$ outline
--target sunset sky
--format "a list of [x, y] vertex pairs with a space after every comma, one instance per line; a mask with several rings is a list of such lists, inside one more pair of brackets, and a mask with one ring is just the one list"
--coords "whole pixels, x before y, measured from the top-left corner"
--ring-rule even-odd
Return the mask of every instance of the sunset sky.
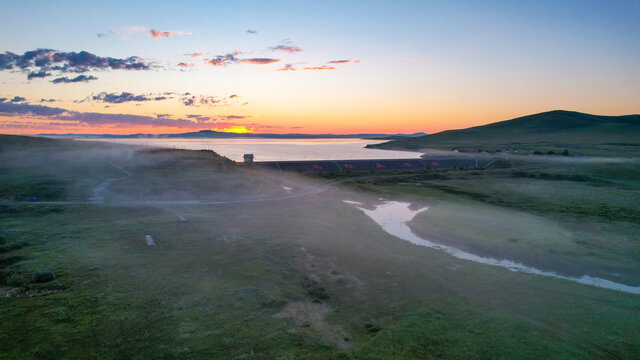
[[21, 134], [54, 133], [172, 133], [210, 129], [247, 129], [254, 132], [361, 133], [433, 132], [468, 127], [558, 108], [605, 115], [640, 114], [640, 1], [369, 1], [244, 1], [140, 2], [22, 1], [4, 2], [0, 20], [0, 133]]

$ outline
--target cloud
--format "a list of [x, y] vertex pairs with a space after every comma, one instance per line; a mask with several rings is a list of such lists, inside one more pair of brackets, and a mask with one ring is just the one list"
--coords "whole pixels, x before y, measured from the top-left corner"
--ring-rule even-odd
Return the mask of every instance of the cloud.
[[97, 80], [98, 78], [92, 75], [87, 76], [85, 75], [79, 75], [73, 78], [63, 77], [61, 77], [57, 78], [51, 81], [51, 82], [55, 84], [64, 83], [88, 82], [92, 80]]
[[[0, 54], [0, 71], [7, 70], [21, 70], [27, 73], [27, 79], [42, 78], [54, 75], [59, 76], [66, 73], [82, 73], [95, 70], [146, 70], [150, 68], [151, 64], [138, 57], [134, 56], [123, 58], [102, 57], [85, 51], [75, 52], [63, 52], [51, 49], [37, 49], [28, 51], [21, 55], [7, 51], [3, 54]], [[65, 81], [63, 80], [55, 81], [53, 83], [86, 81], [97, 79], [91, 75], [83, 78], [78, 78], [74, 81]]]
[[303, 50], [304, 49], [295, 46], [283, 45], [277, 45], [279, 46], [271, 47], [270, 46], [270, 50], [277, 51], [285, 52], [287, 53], [302, 52]]
[[147, 34], [153, 39], [159, 39], [162, 37], [170, 37], [173, 35], [172, 31], [161, 31], [153, 29], [149, 29], [148, 31], [147, 29]]
[[238, 59], [237, 62], [244, 64], [264, 65], [269, 64], [275, 63], [281, 61], [280, 59], [264, 58], [249, 58], [245, 59]]
[[54, 99], [46, 99], [42, 98], [41, 100], [40, 98], [40, 102], [55, 102], [58, 100]]
[[336, 70], [339, 69], [331, 65], [336, 65], [350, 63], [360, 63], [360, 60], [348, 60], [336, 60], [328, 61], [325, 65], [309, 67], [298, 68], [292, 64], [286, 64], [281, 68], [275, 71], [293, 71], [316, 70]]
[[189, 53], [185, 54], [186, 56], [193, 57], [201, 57], [203, 54], [203, 52], [192, 52], [194, 53]]
[[210, 59], [204, 59], [205, 63], [215, 66], [225, 66], [229, 64], [234, 63], [238, 61], [235, 54], [233, 53], [228, 53], [224, 55], [219, 55], [214, 58]]
[[192, 67], [196, 65], [197, 64], [192, 63], [189, 63], [181, 62], [177, 64], [177, 66], [185, 68], [183, 67]]
[[321, 65], [323, 66], [307, 67], [300, 69], [303, 70], [337, 70], [337, 68], [335, 67], [330, 66], [326, 65]]
[[239, 95], [233, 94], [229, 96], [230, 99], [239, 98]]
[[140, 33], [144, 33], [151, 38], [156, 40], [162, 38], [167, 38], [171, 37], [175, 34], [185, 36], [191, 36], [193, 32], [189, 31], [179, 31], [161, 30], [153, 29], [142, 26], [130, 26], [116, 30], [112, 30], [105, 33], [98, 33], [97, 35], [100, 39], [111, 35], [119, 35], [125, 38], [133, 34]]
[[278, 71], [295, 71], [297, 70], [293, 64], [285, 64], [282, 68], [275, 70]]
[[326, 63], [331, 64], [336, 64], [353, 63], [360, 63], [360, 60], [332, 60], [334, 61], [329, 61]]
[[246, 33], [251, 34], [257, 34], [258, 32], [259, 31], [254, 29], [253, 29], [246, 30]]
[[25, 102], [26, 100], [26, 98], [18, 96], [14, 96], [14, 98], [9, 101], [13, 103], [21, 102]]
[[231, 64], [237, 63], [244, 64], [261, 65], [265, 65], [275, 63], [281, 61], [280, 59], [264, 58], [237, 58], [238, 55], [242, 54], [239, 50], [232, 53], [228, 53], [224, 55], [219, 55], [214, 58], [208, 59], [204, 59], [204, 63], [215, 66], [225, 66]]
[[282, 67], [282, 68], [275, 70], [278, 71], [302, 71], [323, 70], [337, 70], [337, 68], [335, 67], [326, 65], [311, 67], [296, 68], [293, 64], [287, 64]]

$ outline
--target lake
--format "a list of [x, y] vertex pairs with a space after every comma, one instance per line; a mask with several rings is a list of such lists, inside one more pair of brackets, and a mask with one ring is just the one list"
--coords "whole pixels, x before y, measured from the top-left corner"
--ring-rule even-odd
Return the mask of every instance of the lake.
[[349, 139], [261, 139], [247, 138], [225, 139], [95, 139], [82, 138], [77, 140], [101, 141], [122, 143], [144, 147], [159, 147], [194, 150], [211, 150], [234, 161], [242, 161], [245, 153], [253, 153], [255, 161], [323, 160], [376, 159], [418, 158], [422, 153], [418, 152], [369, 149], [363, 148], [369, 144], [374, 144], [384, 142], [379, 140]]

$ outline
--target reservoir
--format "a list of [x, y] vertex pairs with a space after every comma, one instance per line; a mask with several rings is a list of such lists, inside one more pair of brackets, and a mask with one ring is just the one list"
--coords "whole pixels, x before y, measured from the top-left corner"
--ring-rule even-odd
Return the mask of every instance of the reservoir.
[[250, 153], [255, 155], [254, 161], [291, 161], [314, 160], [398, 159], [419, 158], [421, 152], [366, 149], [365, 145], [385, 142], [381, 140], [369, 140], [353, 138], [343, 139], [265, 139], [247, 138], [225, 139], [157, 139], [153, 138], [119, 139], [89, 139], [83, 138], [78, 140], [85, 140], [123, 143], [143, 147], [158, 147], [195, 150], [211, 150], [234, 161], [242, 161], [244, 154]]

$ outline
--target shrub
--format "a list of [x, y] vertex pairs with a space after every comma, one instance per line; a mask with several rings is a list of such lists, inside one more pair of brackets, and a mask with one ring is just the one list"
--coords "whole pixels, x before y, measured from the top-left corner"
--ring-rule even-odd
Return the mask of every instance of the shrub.
[[16, 244], [6, 245], [0, 246], [0, 253], [3, 253], [18, 249], [19, 249], [25, 246], [25, 244], [21, 243], [14, 243]]
[[36, 270], [33, 276], [34, 281], [37, 282], [45, 282], [50, 281], [54, 279], [54, 275], [50, 270], [44, 269], [39, 269], [37, 270]]
[[9, 286], [17, 287], [21, 287], [24, 286], [25, 282], [23, 276], [22, 278], [19, 274], [13, 273], [7, 277], [6, 281]]
[[368, 330], [366, 331], [368, 331], [373, 334], [374, 333], [376, 333], [383, 329], [379, 326], [374, 324], [368, 323], [363, 326]]

